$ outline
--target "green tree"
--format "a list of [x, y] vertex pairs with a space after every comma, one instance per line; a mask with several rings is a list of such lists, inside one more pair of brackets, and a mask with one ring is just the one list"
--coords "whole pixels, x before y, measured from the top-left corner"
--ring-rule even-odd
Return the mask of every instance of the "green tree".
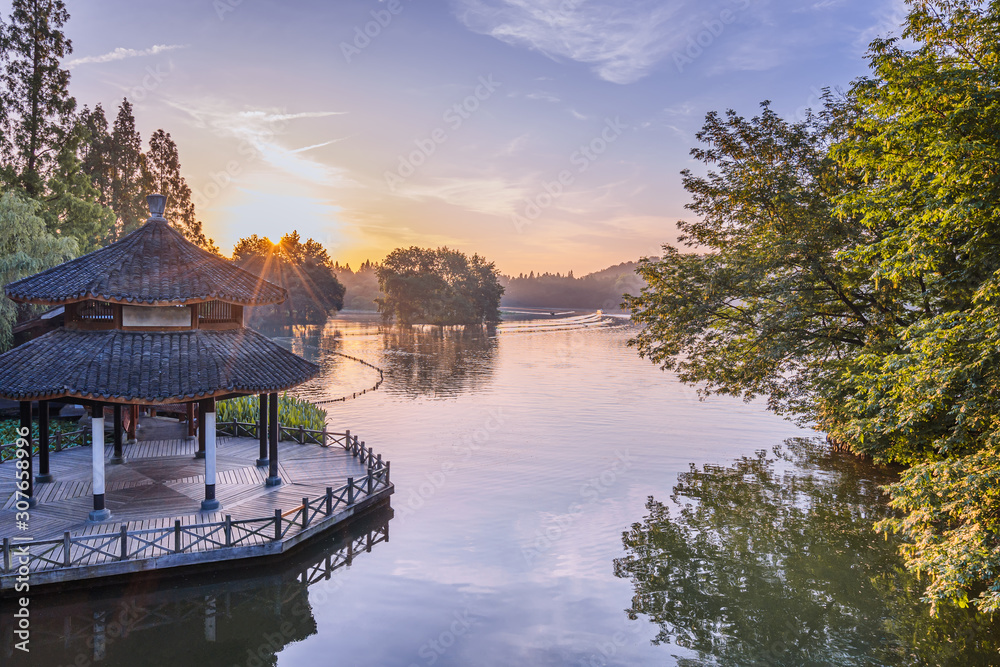
[[60, 148], [55, 165], [48, 180], [41, 213], [50, 233], [75, 239], [80, 252], [89, 252], [98, 248], [114, 227], [115, 216], [113, 211], [100, 203], [100, 194], [88, 175], [82, 170], [77, 151], [87, 134], [86, 128], [79, 122], [68, 135]]
[[1000, 5], [995, 3], [929, 0], [912, 4], [903, 33], [912, 46], [908, 49], [894, 39], [876, 40], [871, 49], [872, 77], [858, 81], [851, 91], [860, 111], [853, 134], [835, 148], [841, 163], [863, 175], [863, 185], [840, 199], [841, 211], [885, 230], [879, 242], [860, 245], [852, 255], [871, 265], [874, 279], [887, 284], [917, 283], [921, 291], [912, 306], [920, 319], [894, 333], [898, 344], [890, 351], [866, 350], [856, 359], [838, 421], [842, 439], [870, 442], [874, 455], [916, 463], [891, 489], [894, 505], [906, 515], [887, 519], [881, 527], [900, 532], [911, 541], [905, 552], [909, 566], [930, 576], [927, 597], [933, 604], [974, 602], [985, 611], [1000, 610], [1000, 502], [995, 481], [1000, 477], [1000, 258], [996, 251], [1000, 238], [1000, 110], [997, 103], [1000, 86]]
[[645, 261], [639, 270], [650, 286], [626, 303], [644, 329], [633, 341], [641, 353], [709, 391], [768, 398], [771, 408], [814, 424], [857, 453], [914, 466], [891, 489], [894, 505], [907, 514], [883, 521], [883, 529], [900, 531], [909, 541], [907, 565], [931, 576], [927, 597], [933, 603], [975, 601], [985, 611], [1000, 608], [1000, 499], [990, 486], [1000, 449], [1000, 258], [995, 251], [1000, 242], [1000, 108], [997, 104], [1000, 75], [1000, 4], [957, 0], [914, 0], [903, 34], [913, 46], [907, 49], [894, 39], [876, 40], [870, 49], [872, 75], [855, 83], [845, 101], [828, 101], [824, 113], [799, 124], [786, 124], [768, 111], [748, 122], [731, 113], [724, 122], [711, 113], [699, 138], [709, 146], [693, 155], [717, 169], [705, 177], [684, 176], [701, 221], [680, 223], [683, 241], [699, 247], [704, 254], [682, 254], [668, 247], [663, 258]]
[[114, 175], [112, 160], [112, 140], [108, 121], [102, 105], [98, 104], [92, 110], [85, 106], [78, 116], [78, 121], [84, 131], [84, 137], [79, 149], [82, 171], [88, 176], [99, 193], [99, 200], [102, 205], [111, 207], [111, 186]]
[[139, 227], [148, 216], [143, 185], [144, 160], [141, 137], [136, 128], [131, 104], [126, 97], [120, 105], [110, 136], [110, 154], [111, 172], [109, 205], [118, 217], [113, 240], [116, 240]]
[[396, 320], [404, 324], [420, 322], [442, 325], [471, 324], [496, 324], [500, 319], [499, 307], [503, 290], [494, 264], [477, 255], [470, 260], [464, 253], [446, 248], [430, 249], [412, 247], [396, 249], [375, 269], [383, 296], [375, 301], [385, 321]]
[[749, 398], [765, 396], [772, 410], [829, 428], [828, 417], [814, 400], [819, 390], [835, 393], [842, 362], [893, 327], [896, 319], [909, 317], [895, 286], [872, 281], [865, 265], [844, 261], [841, 255], [870, 233], [855, 217], [835, 215], [833, 199], [854, 185], [855, 179], [828, 156], [829, 145], [836, 137], [839, 108], [830, 101], [824, 114], [794, 124], [782, 119], [765, 103], [759, 116], [748, 120], [731, 111], [724, 117], [711, 112], [697, 138], [708, 147], [692, 149], [692, 155], [710, 167], [706, 177], [683, 172], [684, 185], [694, 200], [687, 206], [699, 219], [679, 222], [681, 242], [703, 251], [683, 253], [667, 245], [661, 258], [643, 260], [636, 272], [648, 283], [638, 296], [625, 296], [624, 305], [643, 328], [631, 342], [643, 355], [667, 369], [675, 370], [682, 381], [700, 384], [702, 394], [721, 393]]
[[188, 240], [213, 253], [219, 254], [219, 250], [212, 239], [205, 235], [202, 224], [197, 218], [190, 188], [181, 174], [178, 150], [169, 133], [159, 128], [150, 138], [148, 150], [144, 162], [144, 190], [148, 193], [159, 193], [167, 196], [167, 208], [165, 216], [173, 226], [180, 230]]
[[[0, 284], [5, 285], [75, 257], [77, 249], [75, 240], [70, 237], [56, 237], [47, 230], [45, 221], [39, 214], [41, 207], [39, 203], [15, 192], [9, 190], [0, 194]], [[12, 344], [12, 328], [20, 314], [28, 314], [32, 307], [20, 306], [4, 296], [0, 298], [0, 350], [7, 350]]]
[[77, 103], [68, 93], [69, 72], [61, 67], [60, 60], [72, 51], [71, 43], [61, 29], [69, 15], [62, 0], [13, 0], [9, 24], [0, 26], [0, 61], [6, 61], [0, 79], [3, 85], [0, 91], [0, 140], [6, 181], [22, 188], [32, 198], [43, 194], [49, 170], [55, 167], [60, 146], [72, 125], [71, 116]]
[[345, 292], [333, 269], [334, 265], [323, 245], [310, 238], [303, 244], [297, 230], [285, 235], [276, 245], [268, 239], [254, 235], [242, 239], [234, 246], [233, 261], [243, 268], [287, 289], [289, 296], [283, 304], [254, 308], [250, 316], [251, 323], [257, 325], [324, 324], [330, 313], [343, 308]]

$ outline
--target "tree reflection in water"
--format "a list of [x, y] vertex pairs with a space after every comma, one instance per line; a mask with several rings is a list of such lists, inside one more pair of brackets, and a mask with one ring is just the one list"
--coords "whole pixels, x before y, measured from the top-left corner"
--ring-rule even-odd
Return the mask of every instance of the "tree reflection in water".
[[495, 331], [484, 327], [445, 327], [429, 326], [387, 326], [382, 329], [383, 363], [387, 380], [385, 388], [388, 392], [408, 397], [420, 396], [447, 397], [483, 390], [491, 380], [495, 365], [497, 342]]
[[812, 665], [1000, 665], [998, 624], [969, 610], [945, 609], [938, 618], [930, 618], [928, 605], [920, 602], [921, 582], [902, 568], [897, 539], [874, 533], [872, 523], [892, 512], [879, 488], [894, 476], [849, 455], [832, 453], [815, 440], [789, 440], [770, 457], [763, 451], [724, 467], [709, 465], [681, 474], [671, 496], [676, 511], [651, 496], [647, 503], [648, 515], [622, 536], [627, 555], [615, 561], [615, 575], [633, 580], [634, 594], [628, 617], [644, 616], [660, 627], [654, 643], [672, 642], [698, 653], [698, 659], [678, 658], [681, 666]]

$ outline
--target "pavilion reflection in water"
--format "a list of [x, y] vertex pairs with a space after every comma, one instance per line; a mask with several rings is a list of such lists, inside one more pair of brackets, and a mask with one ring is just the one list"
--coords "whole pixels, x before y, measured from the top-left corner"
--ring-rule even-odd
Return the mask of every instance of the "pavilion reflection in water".
[[3, 636], [2, 661], [6, 665], [141, 665], [146, 666], [192, 664], [229, 665], [275, 665], [277, 654], [288, 645], [317, 633], [309, 595], [332, 596], [339, 587], [338, 571], [351, 565], [354, 560], [389, 538], [389, 523], [393, 511], [386, 505], [331, 536], [308, 546], [277, 565], [272, 562], [253, 571], [244, 569], [223, 581], [217, 574], [184, 579], [157, 577], [75, 593], [32, 597], [30, 654], [15, 650], [12, 625], [13, 599], [0, 604], [0, 630]]

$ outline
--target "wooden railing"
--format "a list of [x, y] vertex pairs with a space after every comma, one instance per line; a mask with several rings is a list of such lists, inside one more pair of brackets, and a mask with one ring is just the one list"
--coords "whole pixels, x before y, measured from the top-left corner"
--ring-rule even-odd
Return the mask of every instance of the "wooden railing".
[[[84, 446], [89, 446], [91, 439], [89, 430], [84, 429], [68, 432], [56, 432], [50, 435], [50, 443], [56, 452], [75, 447]], [[0, 463], [15, 459], [18, 446], [16, 443], [0, 444]], [[33, 454], [37, 454], [39, 442], [33, 442]]]
[[[367, 475], [359, 478], [351, 477], [340, 487], [327, 487], [325, 494], [314, 498], [303, 497], [300, 505], [286, 511], [275, 509], [273, 517], [235, 520], [229, 514], [224, 521], [184, 525], [177, 519], [173, 527], [136, 530], [128, 530], [124, 523], [117, 532], [77, 536], [65, 532], [62, 538], [24, 542], [3, 538], [1, 574], [23, 572], [24, 567], [32, 572], [188, 553], [260, 545], [289, 538], [390, 487], [390, 464], [364, 446], [364, 442], [347, 432], [342, 434], [302, 429], [306, 437], [321, 437], [323, 446], [339, 445], [365, 466]], [[240, 427], [249, 425], [237, 423]]]
[[[95, 597], [86, 606], [74, 605], [43, 607], [32, 611], [31, 624], [32, 649], [37, 645], [43, 648], [68, 647], [70, 651], [93, 655], [95, 646], [106, 647], [139, 631], [190, 623], [202, 619], [226, 619], [233, 622], [240, 607], [295, 609], [289, 606], [305, 599], [309, 586], [320, 585], [334, 577], [336, 573], [389, 539], [389, 524], [387, 519], [371, 528], [337, 542], [333, 549], [310, 557], [295, 558], [293, 563], [280, 566], [281, 578], [265, 577], [249, 577], [193, 588], [180, 588], [153, 596], [137, 593], [114, 598]], [[14, 648], [8, 641], [1, 654], [12, 660]], [[108, 623], [119, 623], [122, 633], [107, 633]]]

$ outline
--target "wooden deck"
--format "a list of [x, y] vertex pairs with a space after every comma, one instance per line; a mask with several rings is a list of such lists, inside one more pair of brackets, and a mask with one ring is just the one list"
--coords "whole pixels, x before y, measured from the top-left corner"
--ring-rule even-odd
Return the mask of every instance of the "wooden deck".
[[[31, 567], [33, 583], [101, 576], [131, 571], [122, 561], [130, 561], [136, 569], [154, 569], [195, 562], [257, 556], [277, 552], [337, 523], [392, 492], [386, 473], [383, 486], [375, 485], [375, 493], [366, 493], [364, 482], [372, 468], [342, 446], [327, 447], [284, 441], [279, 443], [279, 472], [284, 484], [266, 487], [267, 469], [254, 466], [260, 447], [256, 439], [219, 436], [217, 454], [217, 496], [222, 508], [211, 512], [199, 511], [204, 494], [204, 460], [195, 458], [196, 439], [174, 439], [125, 445], [125, 464], [106, 463], [106, 504], [113, 517], [98, 524], [86, 520], [91, 506], [91, 447], [82, 447], [51, 454], [52, 483], [34, 485], [38, 506], [29, 511], [28, 530], [19, 530], [15, 507], [14, 462], [0, 463], [0, 538], [9, 538], [12, 548], [27, 538], [34, 542], [63, 539], [68, 531], [72, 538], [107, 535], [108, 540], [66, 541], [65, 560], [73, 564], [53, 580], [53, 564], [40, 561]], [[340, 502], [325, 505], [340, 512], [323, 512], [321, 500], [331, 487], [338, 487]], [[118, 559], [117, 535], [128, 532], [123, 558]], [[342, 489], [349, 477], [358, 480], [350, 491], [351, 503]], [[274, 530], [276, 509], [287, 517], [277, 524], [279, 539]], [[304, 497], [317, 504], [302, 511]], [[54, 548], [49, 559], [63, 560]], [[179, 523], [188, 531], [170, 532]], [[109, 444], [105, 453], [108, 460], [114, 452]], [[9, 573], [0, 589], [9, 587]], [[208, 557], [207, 551], [227, 551]], [[271, 526], [258, 523], [271, 517]], [[214, 525], [228, 520], [226, 529]], [[79, 570], [67, 578], [67, 569]], [[134, 564], [140, 561], [151, 561], [139, 567]]]

